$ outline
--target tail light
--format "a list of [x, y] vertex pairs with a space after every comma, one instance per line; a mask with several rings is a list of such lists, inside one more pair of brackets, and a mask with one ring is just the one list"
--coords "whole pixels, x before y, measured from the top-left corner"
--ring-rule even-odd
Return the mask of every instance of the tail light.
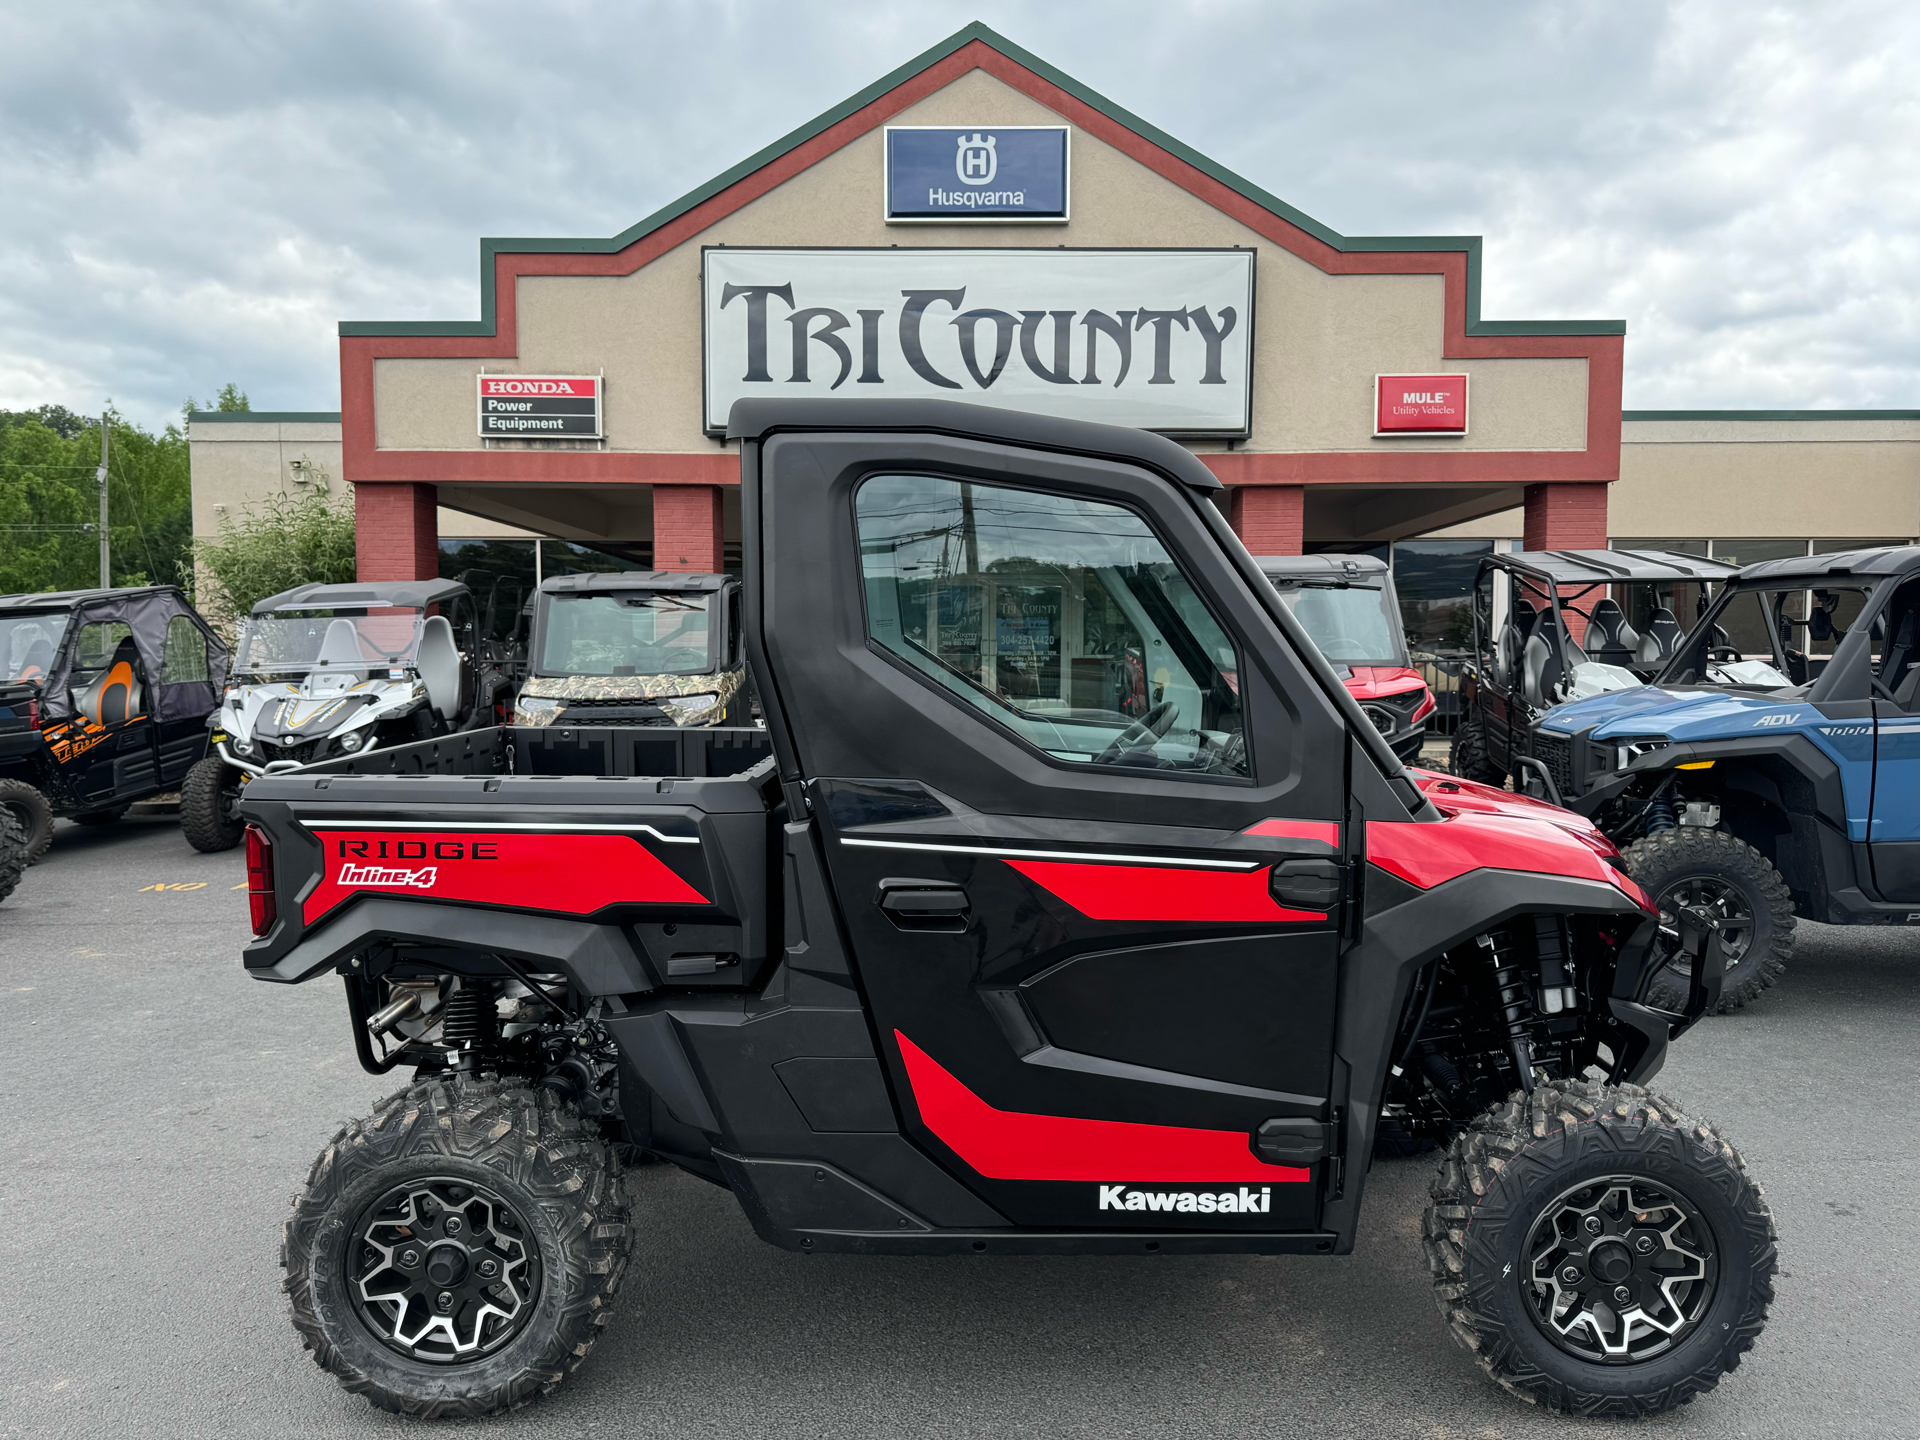
[[252, 927], [256, 937], [265, 936], [277, 920], [277, 905], [274, 884], [273, 847], [266, 834], [255, 825], [248, 824], [245, 835], [246, 864]]
[[41, 724], [40, 700], [37, 695], [30, 698], [28, 703], [29, 729], [38, 730]]

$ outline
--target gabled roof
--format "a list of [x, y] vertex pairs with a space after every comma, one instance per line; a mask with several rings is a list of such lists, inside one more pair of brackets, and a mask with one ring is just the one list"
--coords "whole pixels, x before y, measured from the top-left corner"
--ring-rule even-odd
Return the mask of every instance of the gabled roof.
[[341, 337], [408, 336], [431, 337], [492, 337], [497, 334], [496, 255], [517, 253], [609, 255], [626, 249], [751, 175], [779, 161], [890, 92], [906, 86], [968, 45], [982, 45], [1029, 71], [1116, 124], [1337, 253], [1460, 252], [1466, 258], [1466, 336], [1624, 336], [1624, 320], [1485, 321], [1480, 317], [1481, 236], [1345, 236], [1303, 213], [976, 21], [718, 176], [610, 238], [483, 238], [480, 243], [481, 317], [478, 321], [340, 322]]

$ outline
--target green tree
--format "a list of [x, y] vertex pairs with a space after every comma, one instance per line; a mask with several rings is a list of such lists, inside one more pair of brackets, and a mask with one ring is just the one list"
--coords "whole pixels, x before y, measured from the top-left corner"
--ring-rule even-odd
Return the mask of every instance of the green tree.
[[206, 582], [195, 597], [200, 611], [231, 640], [239, 622], [259, 600], [304, 583], [348, 583], [356, 578], [355, 527], [351, 508], [332, 504], [324, 493], [310, 491], [274, 497], [247, 509], [239, 521], [223, 518], [218, 536], [192, 542], [192, 554]]
[[[0, 412], [0, 593], [12, 594], [86, 588], [98, 584], [98, 484], [95, 478], [100, 456], [100, 422], [52, 405], [26, 411]], [[109, 534], [114, 585], [171, 582], [189, 555], [191, 532], [190, 485], [187, 440], [178, 426], [169, 425], [158, 436], [110, 411]]]

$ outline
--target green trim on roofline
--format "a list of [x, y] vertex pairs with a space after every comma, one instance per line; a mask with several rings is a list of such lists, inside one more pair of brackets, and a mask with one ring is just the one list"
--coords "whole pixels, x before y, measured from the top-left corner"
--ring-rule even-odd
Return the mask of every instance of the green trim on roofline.
[[324, 412], [292, 411], [197, 411], [189, 412], [187, 418], [190, 423], [338, 423], [342, 417], [339, 411]]
[[481, 320], [454, 322], [339, 322], [341, 337], [494, 337], [498, 333], [493, 257], [506, 253], [612, 254], [626, 248], [749, 175], [775, 161], [976, 39], [1260, 206], [1342, 253], [1459, 251], [1466, 254], [1466, 335], [1471, 336], [1542, 336], [1625, 335], [1625, 320], [1485, 321], [1480, 318], [1482, 238], [1477, 236], [1427, 237], [1349, 237], [1341, 235], [1116, 104], [976, 21], [720, 175], [611, 238], [483, 238], [480, 242]]
[[1788, 421], [1888, 421], [1921, 419], [1921, 409], [1839, 409], [1757, 410], [1623, 410], [1622, 422], [1728, 421], [1739, 422]]

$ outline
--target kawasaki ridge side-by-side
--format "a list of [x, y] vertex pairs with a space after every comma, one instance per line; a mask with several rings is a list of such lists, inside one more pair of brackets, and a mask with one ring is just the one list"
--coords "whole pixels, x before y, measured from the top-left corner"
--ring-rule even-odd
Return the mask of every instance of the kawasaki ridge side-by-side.
[[1724, 965], [1711, 923], [1685, 907], [1672, 926], [1692, 984], [1676, 1008], [1649, 1005], [1662, 922], [1601, 834], [1567, 810], [1401, 765], [1212, 504], [1219, 483], [1189, 450], [1141, 432], [940, 402], [738, 403], [729, 432], [742, 446], [745, 647], [774, 755], [732, 777], [530, 774], [504, 742], [479, 774], [264, 774], [245, 788], [254, 977], [285, 984], [338, 975], [362, 1066], [413, 1078], [321, 1151], [284, 1232], [285, 1281], [296, 1327], [318, 1363], [379, 1407], [422, 1416], [487, 1414], [547, 1392], [579, 1364], [616, 1311], [631, 1250], [673, 1242], [628, 1199], [619, 1158], [641, 1149], [733, 1192], [761, 1238], [796, 1252], [912, 1255], [1349, 1253], [1379, 1125], [1444, 1142], [1422, 1230], [1439, 1310], [1491, 1377], [1521, 1396], [1567, 1412], [1642, 1415], [1689, 1401], [1733, 1368], [1763, 1330], [1777, 1256], [1770, 1212], [1734, 1147], [1682, 1105], [1644, 1089], [1673, 1039], [1714, 1002]]

